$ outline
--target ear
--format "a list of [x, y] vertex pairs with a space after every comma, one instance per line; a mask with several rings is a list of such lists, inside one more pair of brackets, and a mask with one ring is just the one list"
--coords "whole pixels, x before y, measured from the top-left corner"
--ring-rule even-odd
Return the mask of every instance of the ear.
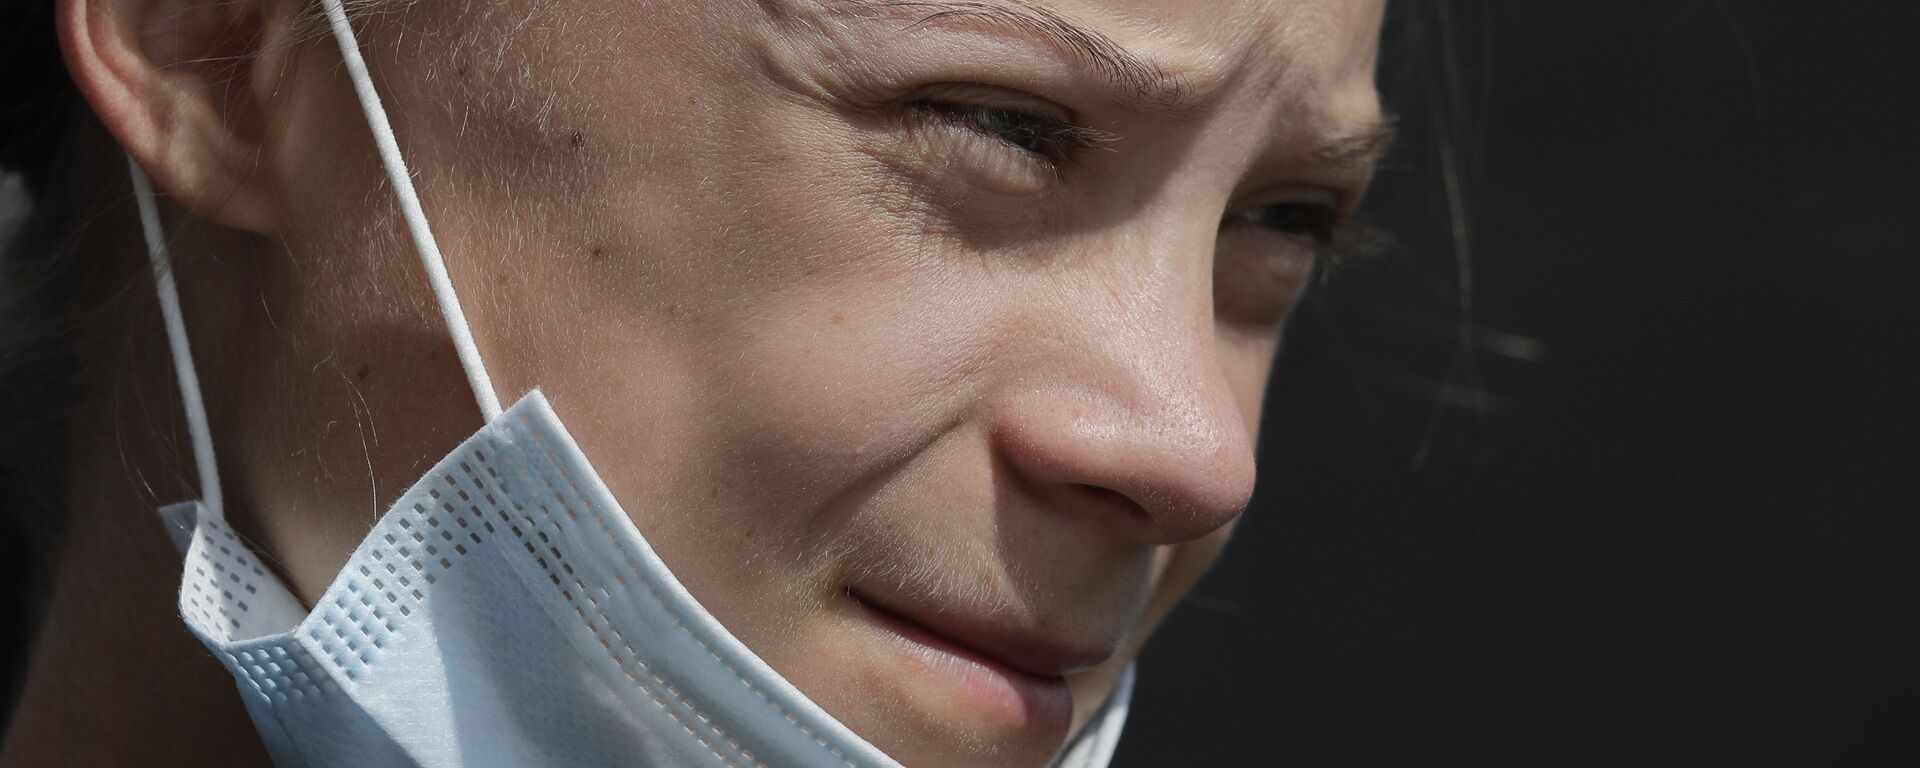
[[257, 177], [275, 85], [287, 61], [292, 19], [288, 4], [264, 0], [56, 0], [59, 38], [66, 63], [78, 87], [102, 123], [159, 188], [194, 215], [223, 226], [270, 234], [279, 226], [268, 181]]

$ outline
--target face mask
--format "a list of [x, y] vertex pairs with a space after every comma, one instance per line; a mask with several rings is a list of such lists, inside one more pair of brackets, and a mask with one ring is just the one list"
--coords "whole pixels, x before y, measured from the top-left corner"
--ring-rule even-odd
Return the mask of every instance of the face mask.
[[[538, 389], [501, 411], [340, 1], [325, 0], [326, 10], [392, 185], [487, 423], [411, 487], [377, 523], [312, 610], [306, 609], [225, 524], [211, 441], [150, 184], [136, 165], [132, 174], [199, 471], [203, 500], [166, 507], [161, 513], [185, 559], [178, 605], [190, 628], [230, 670], [266, 748], [280, 768], [339, 766], [578, 766], [589, 765], [896, 768], [898, 764], [823, 711], [721, 626], [674, 577], [620, 507]], [[1056, 765], [1078, 768], [1106, 766], [1124, 721], [1133, 677], [1130, 668], [1114, 694]]]

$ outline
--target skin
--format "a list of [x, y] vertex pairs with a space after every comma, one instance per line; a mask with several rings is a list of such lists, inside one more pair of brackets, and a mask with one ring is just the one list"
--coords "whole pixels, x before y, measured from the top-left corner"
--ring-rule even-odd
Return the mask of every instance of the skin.
[[[425, 3], [356, 24], [502, 401], [540, 386], [629, 514], [691, 592], [746, 644], [842, 721], [907, 765], [1045, 765], [1070, 734], [927, 684], [926, 662], [880, 628], [849, 594], [974, 617], [1075, 650], [1067, 677], [1078, 729], [1158, 622], [1215, 559], [1253, 488], [1253, 438], [1286, 311], [1306, 284], [1317, 247], [1312, 236], [1251, 222], [1248, 214], [1304, 206], [1350, 213], [1371, 175], [1371, 143], [1381, 117], [1372, 78], [1382, 3], [1351, 0], [1056, 0], [1043, 9], [1111, 40], [1166, 77], [1159, 90], [1121, 85], [1038, 37], [974, 19], [846, 2], [677, 3], [628, 0], [504, 0], [495, 4]], [[333, 43], [288, 0], [60, 0], [62, 46], [91, 111], [62, 160], [76, 197], [117, 177], [118, 144], [166, 191], [183, 301], [212, 420], [229, 517], [304, 600], [317, 598], [384, 507], [481, 422], [391, 200]], [[70, 519], [46, 621], [0, 764], [266, 764], [225, 677], [173, 615], [177, 564], [146, 510], [195, 494], [164, 347], [141, 287], [91, 324], [76, 399]], [[1056, 114], [1107, 136], [1055, 171], [993, 133], [914, 110], [926, 103]], [[79, 253], [137, 278], [143, 251], [128, 207], [85, 237]]]

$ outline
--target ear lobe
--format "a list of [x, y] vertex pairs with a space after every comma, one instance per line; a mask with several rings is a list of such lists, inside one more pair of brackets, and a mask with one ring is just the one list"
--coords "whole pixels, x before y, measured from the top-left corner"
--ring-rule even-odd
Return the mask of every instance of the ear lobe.
[[58, 31], [64, 58], [78, 88], [106, 128], [161, 189], [192, 214], [220, 225], [269, 235], [279, 227], [268, 182], [256, 176], [263, 148], [267, 105], [257, 100], [263, 91], [254, 87], [256, 75], [277, 71], [285, 57], [278, 44], [285, 38], [269, 28], [266, 4], [257, 0], [58, 0]]

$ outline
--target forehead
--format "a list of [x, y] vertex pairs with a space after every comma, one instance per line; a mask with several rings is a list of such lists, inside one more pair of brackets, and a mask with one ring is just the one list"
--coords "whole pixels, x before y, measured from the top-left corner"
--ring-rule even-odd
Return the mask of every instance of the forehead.
[[1082, 19], [1116, 37], [1126, 37], [1153, 48], [1186, 49], [1190, 55], [1199, 54], [1254, 64], [1290, 64], [1317, 66], [1329, 73], [1370, 69], [1386, 0], [978, 0], [984, 4], [1053, 8]]
[[1285, 111], [1294, 123], [1303, 120], [1327, 129], [1378, 121], [1379, 107], [1373, 79], [1384, 0], [771, 0], [772, 5], [864, 17], [880, 15], [908, 21], [909, 26], [957, 24], [1046, 40], [1147, 93], [1165, 105], [1200, 112], [1231, 106]]
[[1046, 0], [1063, 13], [1078, 16], [1127, 47], [1160, 62], [1198, 92], [1224, 98], [1228, 91], [1245, 91], [1258, 96], [1286, 95], [1294, 105], [1346, 111], [1374, 109], [1373, 77], [1385, 0]]

